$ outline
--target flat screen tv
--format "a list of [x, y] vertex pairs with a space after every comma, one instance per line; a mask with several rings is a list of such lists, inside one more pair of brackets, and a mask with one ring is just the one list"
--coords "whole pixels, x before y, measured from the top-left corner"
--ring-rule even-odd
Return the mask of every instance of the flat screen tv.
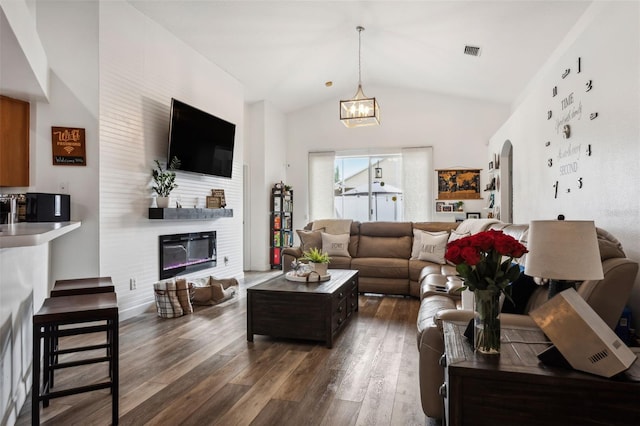
[[180, 162], [179, 170], [203, 174], [230, 178], [232, 174], [232, 167], [234, 148], [235, 124], [229, 122], [172, 98], [171, 103], [169, 138], [168, 163], [176, 156]]

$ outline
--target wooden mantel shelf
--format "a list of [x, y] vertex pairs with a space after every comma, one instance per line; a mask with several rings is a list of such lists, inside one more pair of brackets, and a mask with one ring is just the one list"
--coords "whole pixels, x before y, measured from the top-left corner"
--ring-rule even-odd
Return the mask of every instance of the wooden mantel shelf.
[[233, 209], [227, 209], [219, 208], [221, 209], [198, 208], [149, 208], [148, 211], [149, 219], [168, 220], [203, 220], [214, 219], [222, 217], [233, 217]]

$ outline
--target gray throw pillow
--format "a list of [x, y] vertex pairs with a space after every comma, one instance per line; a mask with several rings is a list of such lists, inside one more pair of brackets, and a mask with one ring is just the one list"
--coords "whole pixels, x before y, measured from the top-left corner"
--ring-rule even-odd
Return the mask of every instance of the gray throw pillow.
[[321, 234], [323, 229], [321, 230], [308, 231], [306, 230], [296, 230], [301, 242], [300, 247], [304, 253], [312, 248], [322, 249], [322, 238]]
[[323, 232], [321, 233], [322, 241], [322, 250], [330, 256], [336, 256], [351, 257], [348, 250], [348, 247], [350, 236], [349, 234], [342, 234], [334, 235]]

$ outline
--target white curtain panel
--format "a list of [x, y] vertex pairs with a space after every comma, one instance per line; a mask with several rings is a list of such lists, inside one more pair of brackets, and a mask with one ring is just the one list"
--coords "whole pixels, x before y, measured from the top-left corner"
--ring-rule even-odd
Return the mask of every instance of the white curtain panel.
[[402, 148], [402, 159], [404, 202], [404, 220], [416, 222], [427, 221], [431, 221], [434, 208], [434, 186], [433, 151], [432, 147], [419, 147], [415, 148]]
[[313, 152], [309, 154], [309, 210], [310, 222], [319, 219], [335, 218], [334, 207], [334, 184], [335, 162], [335, 152]]

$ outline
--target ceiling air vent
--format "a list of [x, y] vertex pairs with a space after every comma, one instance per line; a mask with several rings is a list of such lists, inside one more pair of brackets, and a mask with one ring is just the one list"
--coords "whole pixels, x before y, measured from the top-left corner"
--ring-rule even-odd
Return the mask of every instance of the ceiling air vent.
[[465, 45], [464, 52], [464, 54], [472, 56], [480, 56], [480, 47]]

